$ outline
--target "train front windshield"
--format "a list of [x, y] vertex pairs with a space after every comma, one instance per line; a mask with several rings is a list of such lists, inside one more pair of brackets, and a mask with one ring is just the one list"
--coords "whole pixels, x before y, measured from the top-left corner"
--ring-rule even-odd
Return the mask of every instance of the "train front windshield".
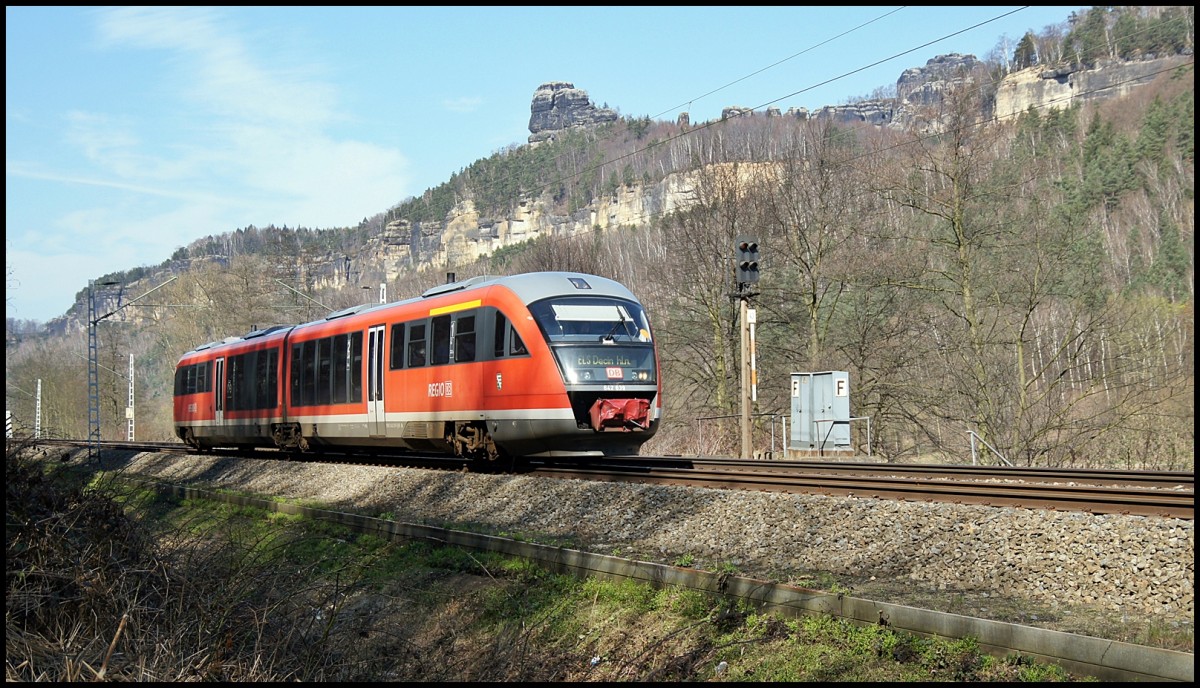
[[568, 383], [581, 384], [650, 384], [656, 382], [656, 364], [648, 319], [643, 309], [636, 302], [604, 297], [568, 297], [543, 301], [531, 305], [531, 312], [550, 345]]

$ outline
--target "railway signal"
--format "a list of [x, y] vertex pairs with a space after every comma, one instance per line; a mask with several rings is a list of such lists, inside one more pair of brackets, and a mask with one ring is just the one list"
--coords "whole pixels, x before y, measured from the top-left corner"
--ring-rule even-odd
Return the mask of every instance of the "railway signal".
[[759, 282], [759, 243], [757, 238], [746, 236], [740, 236], [736, 239], [735, 250], [736, 279], [739, 288]]
[[735, 238], [735, 269], [737, 293], [734, 297], [739, 301], [739, 318], [741, 329], [741, 358], [742, 458], [748, 459], [752, 457], [751, 428], [750, 420], [752, 407], [756, 399], [756, 371], [754, 361], [753, 326], [755, 311], [749, 308], [749, 299], [756, 294], [751, 289], [759, 281], [760, 267], [759, 240], [754, 236], [740, 235]]

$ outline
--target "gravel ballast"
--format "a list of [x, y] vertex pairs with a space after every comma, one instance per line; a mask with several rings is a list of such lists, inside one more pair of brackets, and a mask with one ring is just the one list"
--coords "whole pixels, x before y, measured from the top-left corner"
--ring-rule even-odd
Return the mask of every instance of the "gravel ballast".
[[172, 482], [314, 501], [332, 508], [408, 522], [494, 532], [606, 554], [708, 568], [732, 565], [740, 575], [815, 587], [814, 580], [838, 580], [856, 595], [907, 605], [941, 592], [966, 596], [978, 603], [1028, 603], [1032, 616], [1053, 616], [1059, 608], [1083, 608], [1120, 616], [1189, 627], [1194, 625], [1194, 521], [1180, 519], [1045, 511], [1016, 508], [627, 484], [397, 468], [360, 467], [284, 461], [175, 456], [145, 453], [133, 456], [123, 470]]

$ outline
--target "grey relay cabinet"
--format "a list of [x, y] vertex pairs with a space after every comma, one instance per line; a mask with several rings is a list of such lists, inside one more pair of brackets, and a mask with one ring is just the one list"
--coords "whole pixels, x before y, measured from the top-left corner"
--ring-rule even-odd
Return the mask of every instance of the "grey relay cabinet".
[[845, 371], [826, 371], [812, 373], [792, 372], [791, 377], [791, 415], [787, 451], [787, 455], [814, 456], [847, 455], [853, 452], [850, 441], [850, 425], [849, 374]]

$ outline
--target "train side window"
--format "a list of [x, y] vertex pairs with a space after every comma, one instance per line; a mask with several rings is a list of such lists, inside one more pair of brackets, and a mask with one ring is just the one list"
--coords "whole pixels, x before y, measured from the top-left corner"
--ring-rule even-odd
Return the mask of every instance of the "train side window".
[[493, 358], [501, 358], [507, 356], [520, 356], [527, 355], [527, 350], [522, 340], [511, 321], [501, 312], [496, 310], [493, 334]]
[[313, 405], [315, 401], [316, 382], [315, 378], [316, 364], [316, 343], [314, 339], [302, 343], [303, 348], [301, 357], [302, 367], [300, 372], [301, 390], [299, 404], [305, 406]]
[[258, 366], [261, 360], [261, 352], [252, 352], [244, 355], [242, 381], [241, 399], [242, 409], [247, 410], [259, 408], [259, 399], [257, 395], [260, 376]]
[[278, 370], [279, 348], [271, 348], [266, 354], [265, 394], [260, 397], [260, 402], [263, 408], [268, 408], [275, 409], [278, 405]]
[[497, 311], [495, 315], [493, 343], [493, 358], [500, 358], [504, 356], [505, 352], [505, 336], [507, 328], [507, 317], [501, 312]]
[[395, 370], [402, 369], [404, 366], [403, 356], [404, 352], [404, 339], [405, 325], [401, 323], [392, 324], [390, 338], [391, 345], [389, 363], [389, 370]]
[[267, 395], [269, 368], [269, 350], [261, 350], [253, 354], [249, 355], [250, 361], [248, 368], [247, 391], [248, 389], [246, 409], [256, 409], [269, 408]]
[[430, 364], [437, 365], [449, 363], [450, 359], [451, 325], [451, 318], [448, 314], [432, 318], [431, 336], [432, 348]]
[[242, 408], [246, 410], [259, 408], [260, 400], [258, 394], [261, 375], [258, 365], [262, 362], [262, 352], [255, 352], [246, 355], [246, 359], [244, 363]]
[[317, 340], [318, 347], [317, 351], [318, 371], [317, 375], [315, 403], [319, 405], [326, 405], [332, 402], [332, 363], [331, 338], [327, 337]]
[[226, 399], [225, 410], [235, 411], [244, 409], [243, 399], [245, 387], [245, 363], [244, 354], [227, 357], [226, 368], [226, 383], [225, 394]]
[[290, 389], [289, 393], [290, 405], [301, 405], [301, 390], [302, 348], [302, 344], [293, 344], [290, 363]]
[[258, 372], [259, 352], [251, 352], [240, 356], [239, 387], [237, 394], [238, 410], [251, 410], [259, 407], [257, 394], [259, 376]]
[[242, 359], [242, 355], [228, 357], [227, 363], [227, 375], [225, 408], [231, 411], [240, 409], [240, 392], [242, 384], [242, 376], [243, 372]]
[[528, 351], [520, 336], [516, 331], [514, 327], [510, 324], [508, 328], [510, 333], [510, 346], [509, 351], [510, 355], [517, 356], [527, 355]]
[[420, 323], [410, 323], [408, 328], [409, 332], [409, 337], [407, 346], [408, 354], [408, 367], [422, 367], [426, 365], [426, 324], [422, 322]]
[[332, 403], [343, 403], [348, 400], [349, 378], [350, 369], [349, 346], [349, 340], [346, 334], [334, 335], [331, 354], [332, 358], [331, 372], [332, 380], [332, 394], [331, 399]]
[[476, 318], [473, 314], [469, 316], [461, 316], [456, 319], [454, 325], [454, 362], [470, 362], [476, 360], [476, 337], [475, 326]]
[[248, 394], [249, 381], [247, 379], [248, 360], [253, 361], [252, 357], [244, 354], [229, 357], [227, 365], [228, 381], [226, 399], [226, 409], [233, 411], [249, 408], [246, 402]]
[[362, 401], [363, 383], [362, 367], [363, 357], [363, 333], [360, 331], [352, 333], [350, 340], [350, 397], [348, 401], [355, 403]]

